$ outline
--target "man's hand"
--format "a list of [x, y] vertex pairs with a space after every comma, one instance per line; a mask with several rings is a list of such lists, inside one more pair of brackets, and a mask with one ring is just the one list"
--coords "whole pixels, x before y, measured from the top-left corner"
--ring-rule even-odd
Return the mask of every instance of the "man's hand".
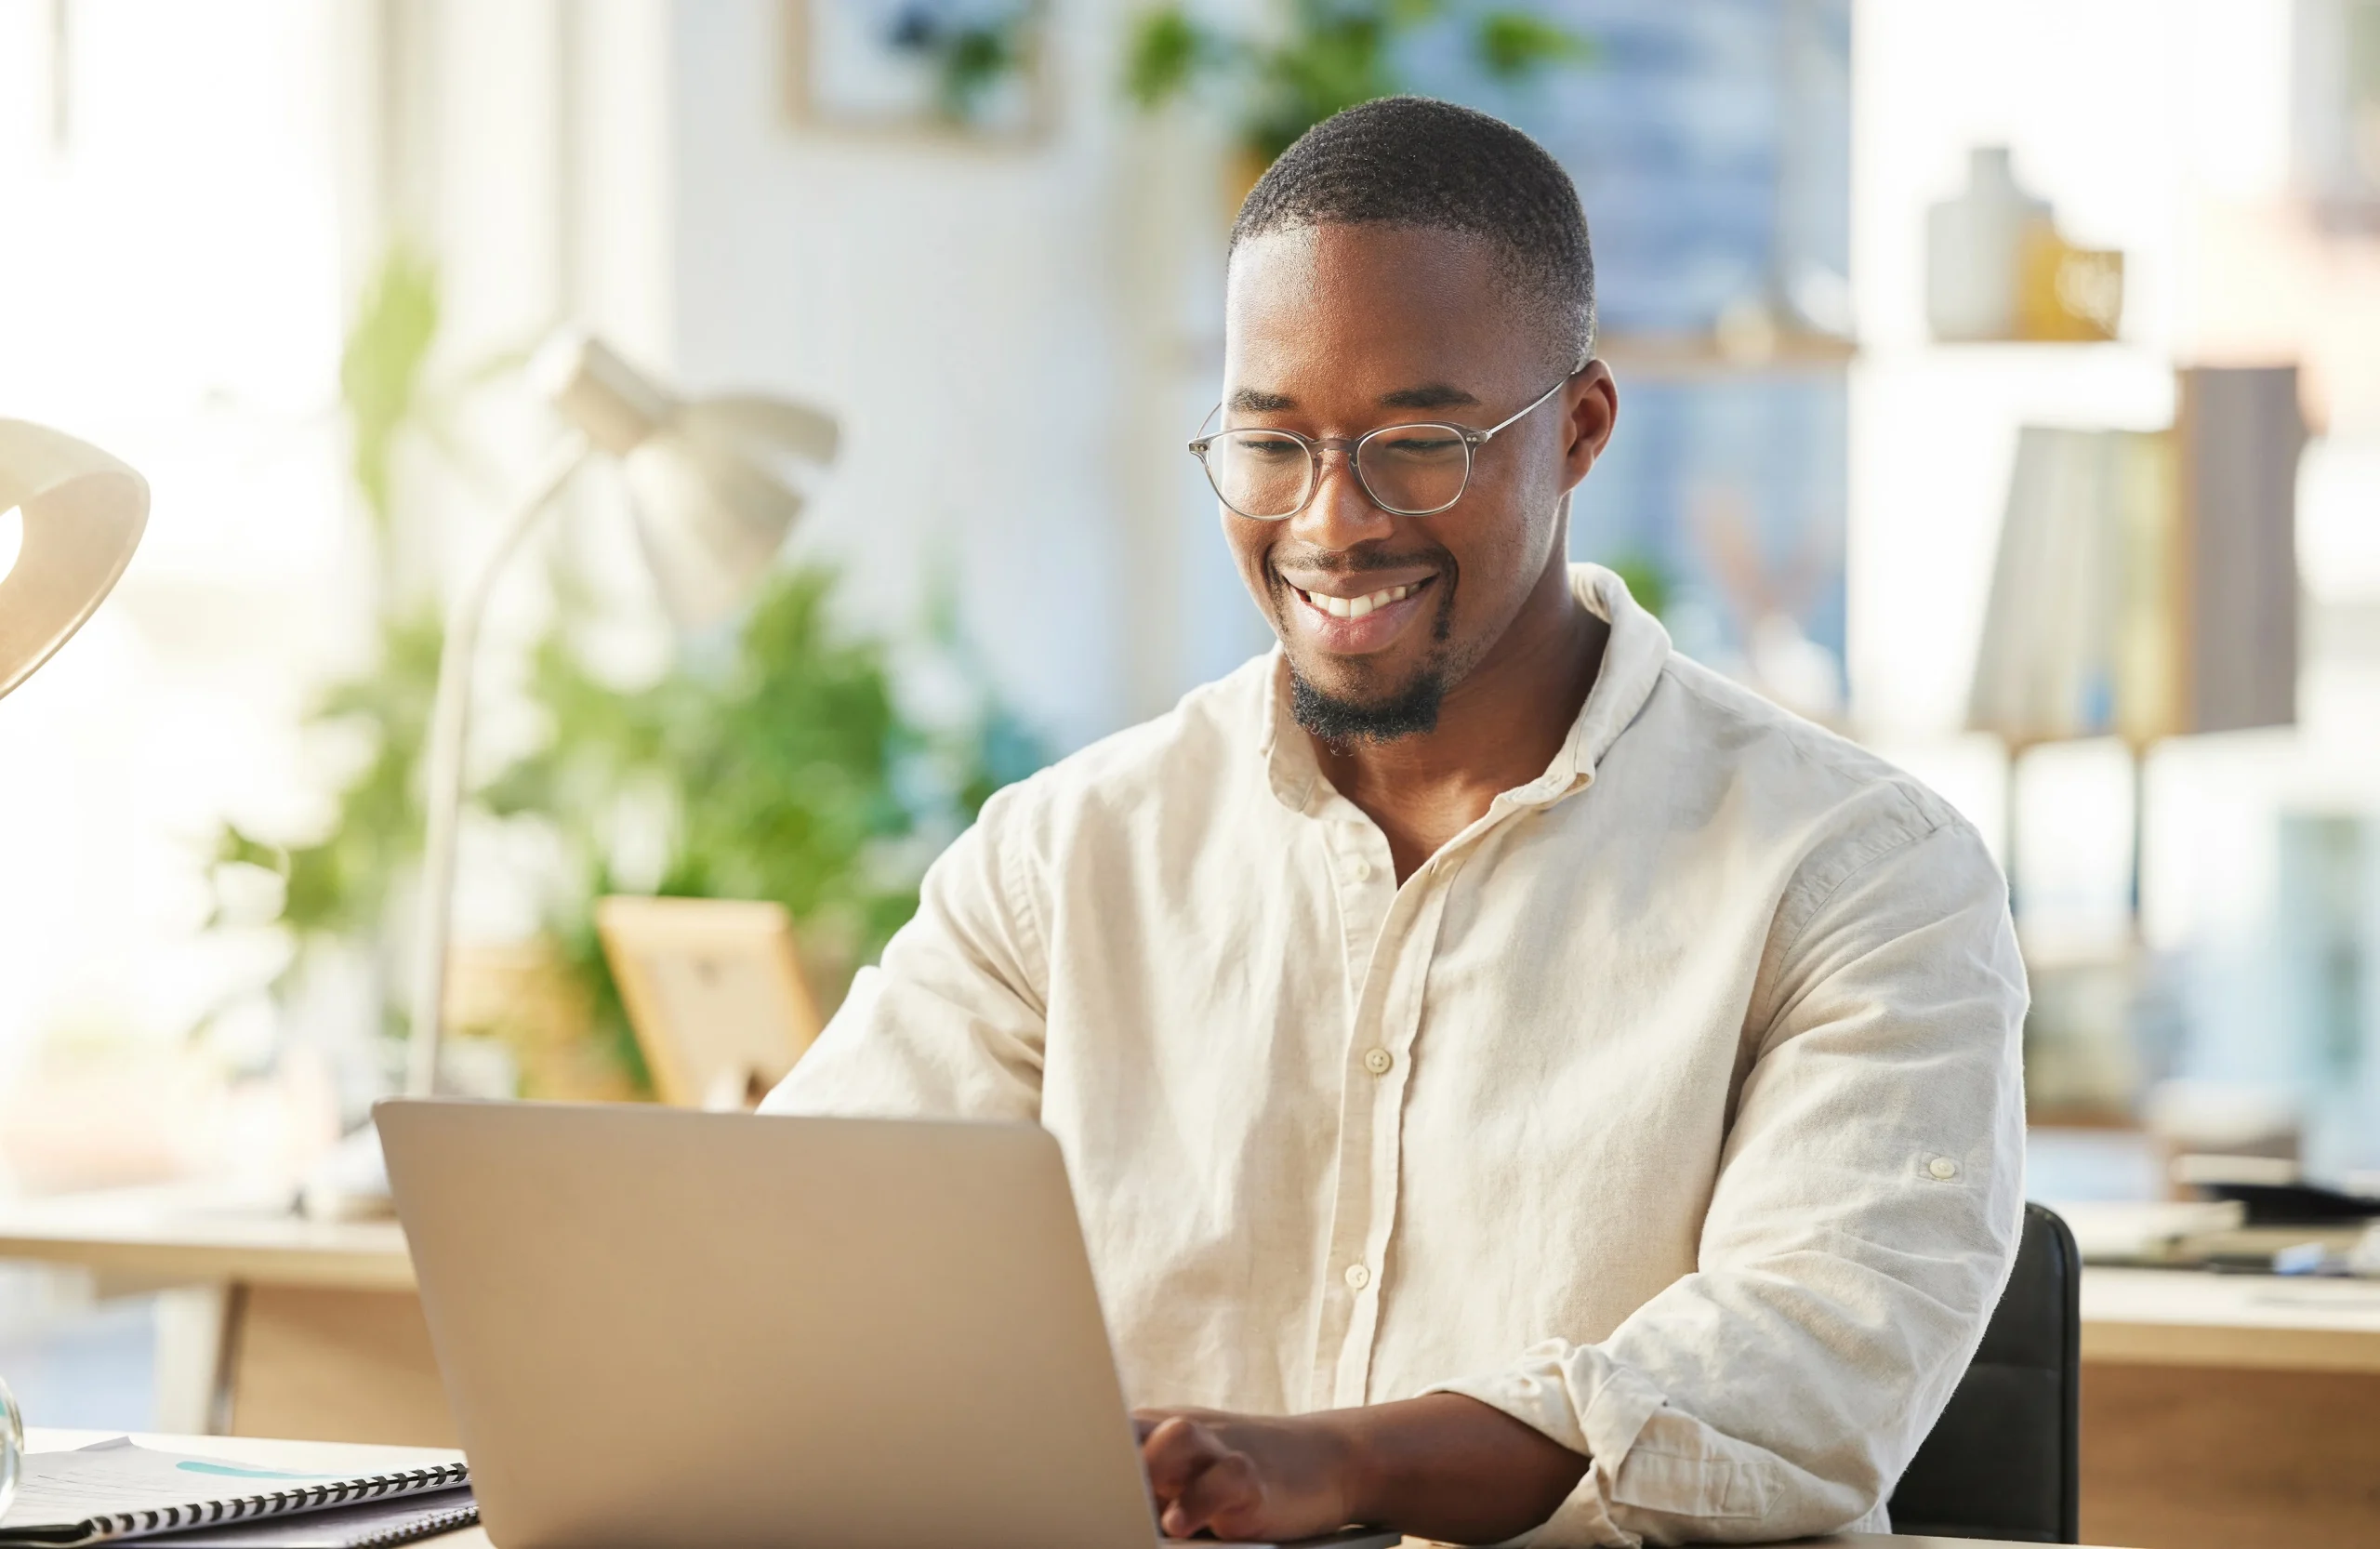
[[1517, 1535], [1545, 1521], [1583, 1475], [1588, 1461], [1500, 1411], [1459, 1395], [1438, 1394], [1407, 1401], [1290, 1417], [1253, 1417], [1200, 1410], [1144, 1410], [1133, 1416], [1162, 1532], [1179, 1539], [1203, 1530], [1228, 1540], [1286, 1540], [1325, 1533], [1353, 1524], [1389, 1528], [1412, 1535], [1458, 1542], [1492, 1542]]
[[1292, 1539], [1329, 1532], [1357, 1520], [1354, 1443], [1342, 1428], [1317, 1423], [1321, 1417], [1260, 1418], [1197, 1409], [1140, 1410], [1134, 1414], [1144, 1466], [1159, 1512], [1159, 1528], [1168, 1537], [1185, 1538], [1204, 1529], [1223, 1539]]

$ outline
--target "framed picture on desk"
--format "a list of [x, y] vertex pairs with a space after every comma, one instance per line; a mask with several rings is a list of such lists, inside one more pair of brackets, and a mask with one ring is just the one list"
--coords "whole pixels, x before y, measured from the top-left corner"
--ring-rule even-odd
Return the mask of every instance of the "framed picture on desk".
[[597, 929], [660, 1100], [672, 1105], [723, 1110], [750, 1107], [784, 1077], [817, 1036], [824, 1023], [800, 965], [789, 915], [774, 902], [611, 895], [597, 902]]

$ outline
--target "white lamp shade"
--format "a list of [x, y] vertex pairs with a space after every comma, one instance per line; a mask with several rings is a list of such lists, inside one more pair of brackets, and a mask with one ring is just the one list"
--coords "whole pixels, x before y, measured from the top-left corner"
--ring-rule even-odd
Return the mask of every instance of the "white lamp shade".
[[669, 428], [643, 441], [622, 460], [642, 549], [665, 606], [681, 629], [702, 630], [732, 617], [774, 561], [803, 503], [800, 496], [727, 438], [705, 430], [698, 410], [688, 410]]
[[149, 486], [135, 470], [102, 451], [54, 430], [22, 421], [0, 419], [0, 512], [18, 510], [23, 529], [16, 563], [0, 580], [0, 695], [6, 695], [60, 647], [97, 608], [126, 568], [143, 531], [149, 506]]
[[667, 609], [681, 629], [701, 630], [730, 618], [766, 574], [804, 501], [776, 471], [782, 457], [824, 466], [837, 454], [838, 434], [831, 417], [779, 400], [742, 395], [682, 403], [596, 338], [571, 331], [549, 341], [531, 368], [556, 406], [598, 448], [619, 457], [630, 489], [642, 549]]

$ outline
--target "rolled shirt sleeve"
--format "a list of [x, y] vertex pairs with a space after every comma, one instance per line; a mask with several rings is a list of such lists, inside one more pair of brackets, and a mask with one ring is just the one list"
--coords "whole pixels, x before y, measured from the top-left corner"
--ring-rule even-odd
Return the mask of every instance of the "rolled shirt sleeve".
[[1544, 1546], [1769, 1539], [1884, 1525], [1881, 1503], [1933, 1424], [1972, 1357], [2013, 1262], [2022, 1210], [2022, 1101], [2017, 1046], [2027, 992], [2000, 876], [1972, 829], [1953, 819], [1823, 880], [1802, 924], [1780, 920], [1781, 948], [1762, 976], [1766, 1008], [1699, 1240], [1697, 1270], [1649, 1299], [1596, 1344], [1548, 1339], [1503, 1369], [1442, 1385], [1508, 1413], [1593, 1460], [1578, 1489], [1527, 1542]]

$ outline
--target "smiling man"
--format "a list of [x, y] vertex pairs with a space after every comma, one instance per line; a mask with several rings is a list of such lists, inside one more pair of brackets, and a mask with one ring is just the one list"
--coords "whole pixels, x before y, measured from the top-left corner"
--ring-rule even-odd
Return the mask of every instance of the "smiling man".
[[1420, 99], [1392, 99], [1342, 113], [1292, 146], [1252, 192], [1233, 232], [1221, 422], [1194, 444], [1221, 498], [1223, 536], [1279, 647], [1176, 707], [999, 794], [927, 877], [921, 907], [768, 1106], [780, 1112], [999, 1118], [1043, 1123], [1064, 1145], [1107, 1317], [1166, 1531], [1280, 1539], [1364, 1521], [1437, 1539], [1572, 1544], [1770, 1538], [1884, 1522], [1882, 1503], [1965, 1368], [2013, 1256], [2020, 1208], [2022, 978], [1999, 877], [1973, 830], [1915, 781], [1685, 659], [1608, 570], [1568, 563], [1568, 501], [1614, 432], [1618, 394], [1593, 351], [1593, 277], [1585, 222], [1570, 181], [1532, 140], [1488, 117]]

